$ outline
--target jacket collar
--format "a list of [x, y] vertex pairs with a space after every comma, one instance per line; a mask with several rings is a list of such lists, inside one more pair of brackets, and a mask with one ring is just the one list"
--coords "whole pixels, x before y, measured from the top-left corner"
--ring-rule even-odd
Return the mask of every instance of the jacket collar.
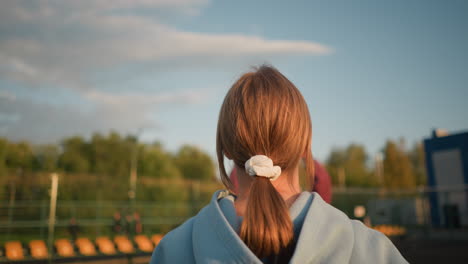
[[345, 214], [327, 203], [321, 198], [319, 194], [314, 192], [314, 198], [305, 217], [293, 257], [291, 259], [290, 263], [348, 263], [351, 257], [354, 243], [354, 231], [350, 220]]
[[220, 263], [262, 263], [250, 250], [243, 242], [237, 234], [232, 228], [223, 214], [217, 201], [227, 195], [227, 191], [217, 191], [214, 194], [209, 205], [200, 211], [194, 221], [192, 234], [194, 255], [197, 263], [219, 262]]
[[[354, 234], [351, 222], [345, 214], [328, 204], [316, 193], [312, 193], [313, 197], [313, 201], [307, 211], [296, 246], [296, 248], [290, 263], [347, 263], [351, 257], [354, 241]], [[222, 263], [263, 263], [250, 250], [244, 243], [233, 229], [224, 215], [217, 201], [229, 194], [225, 191], [216, 191], [212, 197], [210, 204], [200, 211], [194, 221], [192, 234], [194, 255], [197, 263], [217, 262]]]

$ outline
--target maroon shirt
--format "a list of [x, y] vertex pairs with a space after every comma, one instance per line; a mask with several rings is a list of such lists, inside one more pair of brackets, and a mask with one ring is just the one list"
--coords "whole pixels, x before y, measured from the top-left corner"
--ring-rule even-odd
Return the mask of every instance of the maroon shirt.
[[315, 172], [315, 176], [313, 188], [313, 191], [318, 193], [322, 198], [322, 199], [328, 203], [331, 203], [332, 197], [332, 186], [330, 177], [327, 171], [318, 161], [314, 160]]

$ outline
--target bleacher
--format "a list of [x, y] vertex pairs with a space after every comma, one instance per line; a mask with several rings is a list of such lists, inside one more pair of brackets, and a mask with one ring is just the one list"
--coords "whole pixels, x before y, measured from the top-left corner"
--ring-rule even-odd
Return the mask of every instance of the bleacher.
[[27, 243], [23, 243], [19, 241], [9, 241], [0, 246], [0, 263], [49, 263], [49, 257], [56, 263], [87, 263], [121, 263], [148, 263], [153, 251], [163, 236], [160, 234], [151, 235], [151, 240], [148, 236], [139, 234], [133, 237], [129, 237], [122, 235], [118, 235], [112, 238], [104, 236], [98, 237], [93, 241], [86, 237], [82, 237], [78, 238], [74, 241], [61, 238], [54, 241], [50, 254], [45, 240], [32, 240]]

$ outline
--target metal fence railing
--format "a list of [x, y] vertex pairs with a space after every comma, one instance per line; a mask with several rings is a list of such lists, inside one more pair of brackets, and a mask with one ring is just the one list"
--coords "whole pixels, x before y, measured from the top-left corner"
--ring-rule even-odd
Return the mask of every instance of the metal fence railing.
[[[422, 188], [410, 190], [395, 190], [352, 188], [334, 188], [332, 204], [344, 212], [351, 218], [367, 218], [372, 225], [396, 225], [411, 229], [428, 230], [436, 228], [462, 228], [468, 226], [468, 190], [466, 186], [453, 188], [437, 189]], [[143, 201], [120, 201], [98, 200], [79, 201], [57, 200], [55, 231], [56, 237], [67, 236], [70, 225], [70, 220], [74, 218], [81, 232], [91, 237], [112, 233], [113, 217], [117, 211], [124, 217], [131, 216], [136, 212], [140, 215], [144, 233], [152, 234], [157, 233], [165, 233], [195, 214], [207, 203], [206, 199], [190, 200], [182, 202]], [[48, 200], [32, 201], [5, 201], [0, 201], [0, 240], [4, 241], [14, 239], [22, 238], [26, 239], [37, 238], [43, 239], [47, 236], [50, 206]], [[365, 212], [364, 216], [357, 216], [355, 212], [357, 207], [364, 208]]]
[[335, 207], [339, 208], [353, 218], [355, 206], [363, 206], [366, 210], [366, 214], [370, 219], [372, 224], [390, 224], [411, 227], [436, 228], [459, 228], [468, 226], [468, 186], [460, 186], [442, 187], [436, 188], [422, 187], [414, 189], [402, 189], [398, 190], [378, 189], [352, 188], [334, 189], [333, 203]]

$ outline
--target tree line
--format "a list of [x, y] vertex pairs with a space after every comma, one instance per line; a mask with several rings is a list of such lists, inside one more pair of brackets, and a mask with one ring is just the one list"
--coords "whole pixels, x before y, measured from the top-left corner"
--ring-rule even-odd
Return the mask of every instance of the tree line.
[[107, 135], [96, 133], [88, 140], [80, 136], [76, 136], [64, 139], [57, 145], [50, 144], [46, 145], [33, 145], [26, 141], [12, 142], [4, 138], [0, 138], [0, 174], [12, 173], [18, 170], [32, 172], [58, 172], [82, 174], [90, 173], [98, 175], [109, 175], [115, 178], [128, 178], [131, 166], [136, 166], [139, 175], [157, 178], [181, 178], [203, 180], [215, 180], [215, 168], [214, 163], [208, 154], [195, 146], [187, 145], [182, 146], [175, 154], [164, 149], [163, 145], [158, 142], [149, 144], [138, 142], [134, 136], [122, 136], [112, 131]]
[[[59, 184], [58, 193], [59, 205], [63, 202], [82, 202], [89, 207], [60, 206], [57, 210], [57, 218], [62, 221], [67, 221], [72, 217], [95, 219], [100, 201], [110, 201], [113, 206], [99, 207], [99, 217], [103, 219], [110, 218], [116, 210], [127, 212], [134, 209], [147, 219], [184, 219], [194, 214], [209, 201], [214, 190], [224, 188], [216, 178], [216, 165], [211, 156], [195, 146], [185, 145], [174, 152], [167, 151], [161, 143], [141, 143], [133, 136], [122, 136], [116, 133], [102, 134], [97, 133], [88, 138], [77, 136], [66, 138], [58, 144], [38, 145], [24, 141], [14, 142], [0, 137], [0, 203], [11, 205], [13, 200], [30, 202], [31, 206], [15, 211], [14, 220], [43, 220], [46, 216], [41, 210], [49, 199], [50, 173], [55, 172], [59, 173]], [[331, 177], [334, 186], [365, 187], [410, 188], [425, 184], [424, 153], [421, 144], [416, 144], [407, 151], [403, 141], [393, 141], [389, 140], [382, 149], [382, 156], [376, 159], [368, 155], [363, 145], [351, 144], [345, 147], [333, 148], [324, 163]], [[137, 169], [138, 175], [136, 201], [144, 203], [133, 208], [129, 199], [129, 178], [132, 167]], [[160, 224], [145, 226], [148, 232], [166, 232], [174, 227], [177, 223], [165, 222]], [[335, 205], [346, 212], [353, 212], [347, 195], [344, 201], [335, 195]], [[148, 210], [147, 203], [156, 205]], [[92, 201], [94, 207], [90, 207], [87, 201]], [[42, 207], [32, 204], [42, 203]]]
[[[70, 181], [92, 178], [102, 184], [109, 179], [127, 186], [130, 172], [132, 166], [137, 168], [138, 177], [161, 180], [185, 180], [206, 181], [216, 182], [216, 166], [209, 154], [194, 146], [186, 145], [181, 147], [174, 153], [167, 151], [160, 142], [148, 143], [138, 142], [137, 138], [131, 135], [122, 136], [114, 132], [105, 135], [96, 133], [88, 139], [78, 136], [70, 137], [63, 140], [59, 144], [37, 145], [25, 141], [13, 142], [5, 138], [0, 138], [0, 175], [2, 179], [6, 175], [27, 173], [32, 174], [55, 172], [66, 174]], [[370, 158], [362, 144], [351, 144], [345, 147], [334, 147], [325, 162], [325, 164], [335, 186], [362, 187], [410, 188], [426, 184], [424, 157], [424, 152], [422, 144], [416, 144], [407, 150], [404, 140], [394, 141], [389, 139], [382, 149], [381, 154]]]
[[122, 136], [114, 132], [105, 135], [96, 133], [87, 139], [80, 136], [69, 137], [63, 140], [58, 144], [36, 145], [26, 141], [14, 142], [4, 138], [0, 138], [0, 200], [10, 200], [12, 193], [17, 200], [29, 200], [34, 201], [48, 199], [48, 191], [50, 184], [50, 173], [55, 172], [59, 173], [60, 179], [59, 197], [63, 200], [124, 200], [128, 198], [130, 172], [134, 166], [138, 174], [137, 193], [136, 198], [140, 200], [179, 201], [191, 200], [186, 194], [194, 191], [191, 182], [205, 182], [211, 189], [207, 190], [195, 191], [196, 196], [204, 200], [209, 199], [212, 189], [219, 185], [216, 181], [215, 164], [208, 153], [195, 146], [189, 145], [183, 145], [175, 152], [167, 151], [160, 142], [148, 143], [139, 142], [134, 136]]
[[425, 169], [424, 151], [422, 143], [415, 143], [411, 148], [407, 149], [404, 139], [397, 140], [399, 141], [389, 140], [387, 141], [379, 154], [374, 157], [369, 157], [363, 145], [357, 144], [351, 144], [343, 148], [333, 148], [326, 161], [326, 166], [334, 184], [344, 186], [367, 187], [405, 188], [412, 188], [425, 185], [427, 181]]

